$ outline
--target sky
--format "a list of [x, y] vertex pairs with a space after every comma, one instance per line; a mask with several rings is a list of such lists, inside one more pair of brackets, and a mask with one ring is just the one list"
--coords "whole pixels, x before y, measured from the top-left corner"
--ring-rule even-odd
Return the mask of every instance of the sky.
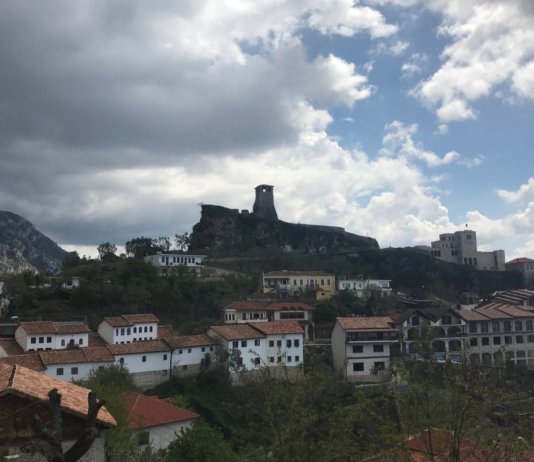
[[534, 6], [533, 0], [306, 0], [54, 1], [34, 1], [0, 2], [0, 209], [20, 214], [66, 249], [93, 255], [99, 242], [122, 244], [137, 236], [159, 237], [189, 231], [200, 218], [200, 204], [216, 204], [232, 208], [251, 209], [257, 184], [273, 184], [278, 217], [284, 221], [341, 226], [348, 231], [376, 238], [381, 247], [427, 245], [441, 233], [475, 229], [480, 250], [505, 249], [507, 260], [523, 256], [534, 258]]

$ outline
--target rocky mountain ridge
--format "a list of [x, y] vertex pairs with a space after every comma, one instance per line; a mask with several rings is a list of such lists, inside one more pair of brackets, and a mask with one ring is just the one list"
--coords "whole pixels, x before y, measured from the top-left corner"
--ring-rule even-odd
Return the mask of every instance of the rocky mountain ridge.
[[26, 270], [41, 271], [46, 271], [51, 268], [56, 269], [60, 269], [67, 252], [49, 238], [39, 231], [28, 221], [24, 218], [18, 215], [8, 211], [0, 211], [0, 276], [7, 274], [14, 273]]

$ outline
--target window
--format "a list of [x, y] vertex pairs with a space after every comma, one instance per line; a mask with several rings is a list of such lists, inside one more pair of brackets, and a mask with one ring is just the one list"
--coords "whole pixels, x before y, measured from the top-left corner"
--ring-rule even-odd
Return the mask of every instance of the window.
[[482, 337], [482, 341], [481, 342], [482, 346], [485, 346], [489, 345], [489, 337]]
[[133, 329], [133, 333], [137, 333], [137, 327], [134, 327]]
[[205, 352], [206, 350], [205, 346], [204, 348], [203, 346], [201, 349], [201, 352]]
[[163, 360], [167, 360], [168, 355], [166, 354], [163, 355]]
[[192, 349], [190, 348], [188, 348], [187, 352], [190, 353], [192, 352]]
[[522, 321], [515, 321], [515, 330], [518, 331], [522, 331]]
[[288, 363], [292, 362], [292, 357], [290, 356], [287, 357], [287, 361]]
[[274, 342], [275, 341], [271, 340], [269, 342], [269, 347], [274, 347]]
[[121, 335], [124, 335], [125, 333], [125, 329], [123, 328], [121, 328]]
[[510, 332], [511, 330], [511, 322], [509, 321], [504, 321], [504, 331], [506, 332]]
[[239, 342], [237, 341], [233, 341], [232, 346], [233, 344], [233, 348], [238, 348], [239, 344]]
[[64, 368], [57, 368], [56, 370], [56, 374], [57, 376], [61, 376], [64, 375]]
[[47, 337], [46, 339], [46, 343], [51, 343], [52, 341], [52, 337]]
[[254, 364], [256, 365], [260, 365], [260, 359], [261, 358], [257, 357], [255, 358], [254, 359]]
[[295, 362], [299, 362], [300, 361], [300, 357], [298, 356], [299, 355], [295, 356]]
[[179, 349], [178, 352], [179, 354], [183, 354], [183, 350], [181, 349]]
[[242, 340], [241, 343], [241, 347], [247, 347], [247, 342], [246, 340]]
[[488, 332], [488, 322], [484, 321], [480, 323], [481, 328], [481, 332], [486, 333]]
[[71, 367], [71, 375], [78, 375], [78, 367]]
[[256, 346], [260, 346], [261, 342], [259, 339], [257, 339], [254, 341], [254, 345]]
[[534, 324], [532, 320], [527, 320], [525, 330], [529, 331], [533, 331], [534, 329]]
[[148, 330], [147, 326], [144, 326], [144, 331], [145, 333], [149, 331]]
[[516, 335], [516, 343], [518, 344], [522, 344], [523, 342], [523, 337], [522, 335], [518, 335], [517, 337]]
[[187, 370], [188, 366], [187, 365], [183, 365], [182, 368], [182, 370]]
[[534, 343], [534, 335], [530, 334], [532, 335], [528, 335], [527, 339], [528, 343]]
[[36, 337], [31, 337], [30, 342], [31, 344], [35, 344], [36, 342]]
[[149, 332], [153, 332], [153, 326], [149, 326]]
[[149, 432], [147, 431], [142, 431], [144, 432], [139, 432], [137, 435], [137, 441], [139, 446], [146, 445], [147, 445], [150, 443]]
[[274, 363], [274, 357], [269, 357], [269, 361], [270, 363]]
[[279, 347], [279, 349], [282, 345], [282, 341], [281, 340], [277, 340], [277, 347]]
[[496, 336], [498, 337], [493, 337], [493, 344], [496, 345], [500, 345], [501, 343], [501, 337], [500, 337]]
[[247, 314], [245, 313], [242, 314], [242, 319], [245, 320], [247, 319]]
[[282, 357], [280, 356], [277, 357], [277, 362], [280, 363], [282, 362]]
[[287, 348], [291, 348], [292, 344], [292, 340], [288, 339], [290, 340], [286, 340], [286, 346]]
[[471, 339], [470, 337], [470, 346], [476, 347], [478, 344], [478, 339], [476, 337], [472, 337]]
[[512, 337], [510, 336], [505, 336], [505, 344], [508, 345], [512, 344]]
[[124, 365], [124, 358], [119, 358], [119, 362], [121, 366]]
[[353, 345], [352, 348], [352, 352], [355, 353], [363, 353], [363, 345]]
[[373, 345], [373, 352], [383, 352], [384, 350], [384, 346], [382, 345]]
[[146, 358], [148, 358], [146, 356], [142, 356], [142, 362], [146, 362]]
[[475, 322], [469, 322], [469, 333], [476, 333], [477, 331], [477, 326]]
[[442, 324], [443, 324], [447, 325], [452, 324], [452, 317], [449, 315], [443, 315], [441, 319]]
[[44, 343], [44, 337], [39, 337], [39, 343]]
[[65, 346], [65, 339], [62, 339], [61, 342], [61, 346]]
[[127, 335], [130, 335], [131, 333], [131, 329], [129, 328], [128, 327], [126, 331]]
[[492, 324], [492, 331], [495, 332], [500, 332], [500, 325], [499, 321], [493, 321]]
[[80, 344], [78, 345], [83, 345], [83, 340], [81, 337], [78, 342]]
[[300, 341], [299, 339], [295, 339], [294, 342], [294, 347], [299, 347], [300, 345]]
[[363, 372], [364, 370], [364, 363], [353, 363], [353, 371], [356, 372]]
[[214, 348], [212, 347], [214, 346], [210, 346], [209, 349], [210, 352], [212, 352]]

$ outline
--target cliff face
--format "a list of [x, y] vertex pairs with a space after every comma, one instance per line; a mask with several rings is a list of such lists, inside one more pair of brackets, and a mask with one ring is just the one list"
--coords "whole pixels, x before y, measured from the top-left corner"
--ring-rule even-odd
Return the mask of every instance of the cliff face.
[[59, 247], [57, 244], [37, 230], [33, 225], [22, 217], [13, 213], [5, 211], [0, 211], [0, 275], [28, 270], [46, 271], [49, 268], [61, 268], [62, 264], [67, 252]]
[[379, 248], [376, 239], [361, 236], [346, 232], [343, 228], [326, 226], [306, 225], [288, 223], [278, 220], [267, 220], [258, 218], [253, 215], [241, 214], [236, 210], [214, 205], [202, 205], [201, 220], [193, 228], [191, 243], [192, 249], [205, 251], [219, 249], [245, 250], [260, 247], [268, 250], [302, 254], [322, 254], [363, 249]]

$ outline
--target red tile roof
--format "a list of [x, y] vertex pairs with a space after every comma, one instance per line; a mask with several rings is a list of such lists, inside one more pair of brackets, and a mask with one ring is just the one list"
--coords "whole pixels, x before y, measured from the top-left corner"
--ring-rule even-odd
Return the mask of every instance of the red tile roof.
[[210, 329], [223, 338], [227, 340], [234, 340], [251, 339], [262, 338], [266, 336], [248, 325], [244, 324], [235, 324], [237, 325], [213, 326]]
[[91, 347], [104, 347], [108, 344], [100, 336], [98, 333], [90, 333], [88, 337], [88, 346]]
[[296, 321], [272, 321], [274, 322], [254, 323], [248, 323], [250, 325], [264, 334], [268, 335], [281, 334], [304, 334], [304, 331], [300, 324]]
[[11, 365], [19, 365], [30, 369], [39, 372], [45, 370], [45, 368], [38, 354], [36, 353], [30, 353], [28, 354], [21, 354], [4, 357], [0, 359], [0, 364]]
[[146, 341], [142, 341], [125, 344], [116, 344], [107, 346], [108, 350], [114, 355], [120, 355], [135, 354], [157, 352], [164, 352], [169, 351], [170, 353], [170, 348], [167, 344], [160, 340], [150, 340]]
[[56, 334], [56, 329], [52, 321], [34, 321], [32, 322], [21, 322], [20, 325], [25, 331], [28, 334]]
[[168, 337], [172, 337], [177, 336], [177, 333], [176, 333], [171, 325], [159, 325], [157, 330], [158, 338], [161, 339]]
[[[40, 373], [21, 366], [0, 364], [0, 395], [11, 393], [42, 402], [48, 403], [48, 393], [53, 389], [57, 389], [62, 396], [61, 403], [61, 409], [66, 412], [76, 415], [83, 418], [87, 415], [88, 407], [88, 399], [89, 389], [67, 382], [54, 378], [46, 376]], [[106, 408], [102, 407], [98, 413], [97, 420], [99, 424], [108, 427], [116, 426], [116, 422]]]
[[66, 334], [87, 333], [91, 333], [90, 329], [85, 324], [81, 323], [54, 323], [56, 330], [56, 334]]
[[258, 302], [247, 300], [238, 300], [240, 301], [235, 301], [230, 304], [223, 309], [225, 310], [232, 309], [238, 311], [265, 311], [266, 307]]
[[94, 363], [93, 362], [114, 362], [114, 357], [106, 347], [89, 347], [87, 348], [80, 348], [60, 350], [50, 350], [38, 352], [42, 363], [46, 365], [51, 364]]
[[191, 411], [175, 406], [167, 400], [160, 399], [154, 396], [148, 396], [134, 392], [127, 392], [120, 396], [126, 404], [130, 429], [137, 429], [163, 425], [197, 419], [199, 415]]
[[520, 258], [517, 258], [505, 263], [505, 265], [514, 264], [530, 263], [534, 263], [534, 260], [533, 260], [529, 258], [524, 257]]
[[16, 355], [23, 354], [25, 353], [21, 346], [18, 343], [14, 338], [10, 338], [8, 339], [0, 339], [0, 348], [4, 350], [7, 355]]
[[181, 348], [194, 347], [211, 346], [217, 344], [212, 338], [205, 334], [200, 335], [184, 336], [180, 336], [168, 337], [163, 339], [170, 347], [174, 349]]
[[337, 322], [341, 325], [343, 329], [347, 331], [358, 330], [394, 330], [394, 323], [392, 319], [388, 316], [376, 317], [358, 317], [340, 317], [336, 318]]
[[127, 314], [129, 315], [124, 315], [112, 317], [104, 317], [104, 321], [114, 327], [120, 327], [133, 326], [134, 324], [147, 323], [158, 323], [159, 319], [155, 315], [151, 314]]
[[308, 304], [301, 302], [275, 302], [271, 303], [267, 306], [267, 310], [272, 311], [298, 310], [312, 311], [316, 309]]

